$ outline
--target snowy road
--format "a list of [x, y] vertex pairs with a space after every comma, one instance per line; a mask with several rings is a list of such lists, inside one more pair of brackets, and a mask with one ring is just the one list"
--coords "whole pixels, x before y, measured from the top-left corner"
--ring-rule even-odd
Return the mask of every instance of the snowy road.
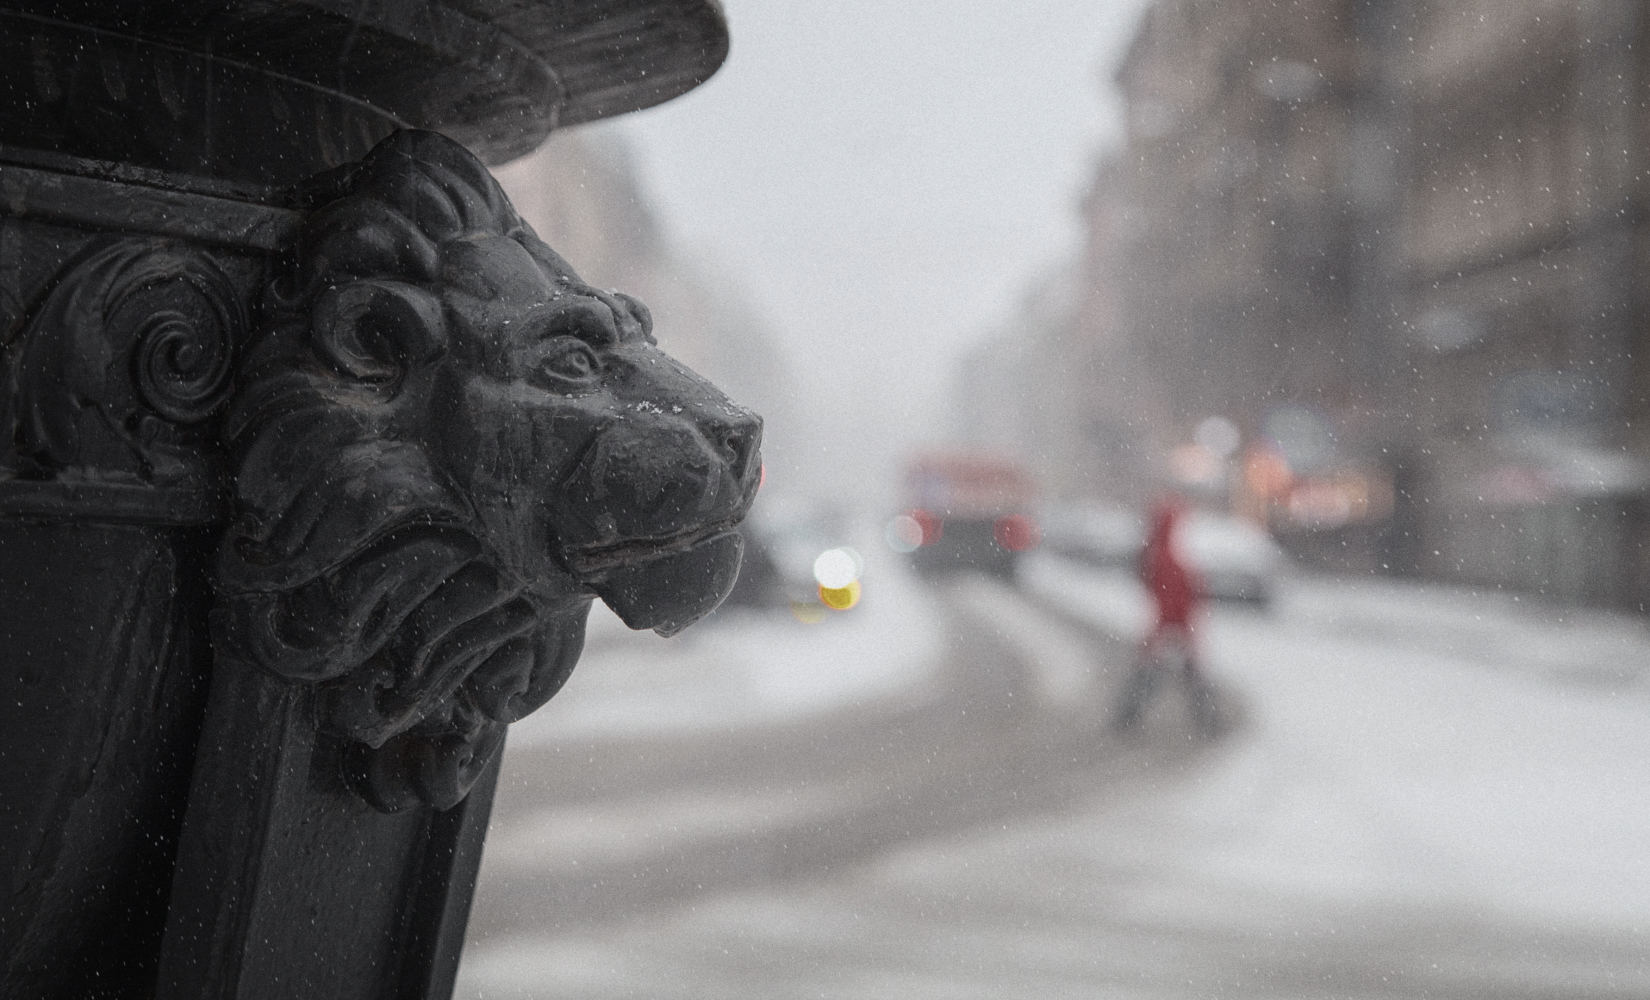
[[[1142, 597], [1127, 579], [1044, 559], [1027, 566], [1020, 594], [981, 580], [931, 592], [891, 579], [890, 615], [838, 622], [862, 649], [909, 649], [923, 654], [893, 681], [783, 717], [753, 711], [742, 729], [541, 743], [509, 761], [560, 760], [559, 778], [533, 783], [543, 768], [516, 771], [502, 794], [458, 997], [1305, 997], [1650, 997], [1650, 630], [1632, 618], [1566, 614], [1506, 597], [1393, 584], [1304, 579], [1287, 583], [1273, 611], [1216, 608], [1204, 635], [1210, 673], [1241, 705], [1242, 726], [1213, 747], [1192, 742], [1171, 697], [1155, 708], [1144, 736], [1118, 742], [1098, 729], [1127, 650], [1098, 632], [1127, 637], [1143, 619]], [[566, 875], [582, 862], [603, 872], [588, 886]], [[804, 655], [770, 643], [775, 663]], [[522, 887], [556, 885], [548, 897]]]

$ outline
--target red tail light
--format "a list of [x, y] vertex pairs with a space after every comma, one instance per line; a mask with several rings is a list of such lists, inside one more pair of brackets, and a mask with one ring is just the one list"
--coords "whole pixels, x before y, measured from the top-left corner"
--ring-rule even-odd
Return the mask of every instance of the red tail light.
[[1033, 549], [1040, 543], [1040, 529], [1032, 519], [1023, 515], [1009, 515], [997, 519], [993, 526], [993, 539], [999, 547], [1014, 552], [1021, 552]]
[[928, 511], [920, 509], [908, 510], [908, 516], [915, 520], [921, 529], [922, 535], [920, 545], [925, 546], [933, 545], [939, 541], [943, 533], [943, 523], [942, 519]]

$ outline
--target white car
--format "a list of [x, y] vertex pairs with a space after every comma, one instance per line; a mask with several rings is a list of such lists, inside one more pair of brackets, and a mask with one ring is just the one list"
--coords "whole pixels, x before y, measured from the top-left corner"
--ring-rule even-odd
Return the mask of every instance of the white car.
[[1048, 550], [1071, 559], [1102, 567], [1134, 567], [1144, 540], [1144, 527], [1139, 516], [1127, 510], [1115, 507], [1083, 505], [1059, 508], [1048, 512], [1043, 519], [1043, 544]]
[[1216, 599], [1241, 600], [1265, 604], [1271, 599], [1277, 578], [1287, 562], [1284, 553], [1268, 532], [1249, 521], [1231, 516], [1198, 511], [1189, 514], [1177, 527], [1174, 542], [1177, 552], [1202, 578], [1205, 596]]

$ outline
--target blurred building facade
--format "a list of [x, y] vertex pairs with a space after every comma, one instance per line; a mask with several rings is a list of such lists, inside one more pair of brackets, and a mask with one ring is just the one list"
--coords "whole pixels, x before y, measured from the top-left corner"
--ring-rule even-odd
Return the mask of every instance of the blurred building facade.
[[775, 338], [735, 288], [671, 240], [646, 197], [619, 124], [595, 124], [556, 132], [540, 150], [494, 171], [523, 218], [594, 287], [623, 290], [641, 300], [653, 314], [659, 346], [764, 416], [764, 459], [770, 464], [798, 461], [790, 373]]
[[1643, 607], [1650, 598], [1646, 497], [1646, 313], [1637, 285], [1650, 239], [1645, 197], [1650, 150], [1642, 138], [1650, 82], [1644, 5], [1620, 0], [1527, 0], [1447, 4], [1438, 1], [1402, 5], [1415, 45], [1387, 45], [1384, 68], [1402, 110], [1391, 245], [1383, 264], [1395, 276], [1399, 328], [1371, 326], [1371, 338], [1386, 334], [1393, 360], [1383, 427], [1412, 503], [1400, 511], [1398, 559], [1423, 574], [1543, 591], [1568, 599]]
[[1171, 440], [1162, 432], [1173, 423], [1155, 382], [1148, 378], [1139, 341], [1125, 334], [1123, 289], [1118, 282], [1136, 215], [1122, 185], [1107, 182], [1122, 170], [1119, 161], [1108, 160], [1084, 202], [1085, 240], [1079, 256], [1033, 283], [1004, 323], [989, 332], [962, 360], [952, 392], [951, 438], [974, 449], [1013, 453], [1028, 463], [1048, 504], [1096, 502], [1114, 506], [1144, 506], [1163, 474], [1163, 455]]
[[[1650, 143], [1641, 137], [1650, 121], [1650, 4], [1604, 0], [1158, 0], [1147, 9], [1116, 77], [1127, 107], [1127, 141], [1098, 168], [1084, 211], [1088, 237], [1078, 289], [1046, 333], [1072, 361], [1041, 394], [1045, 442], [1026, 446], [1060, 454], [1069, 495], [1121, 499], [1171, 478], [1223, 473], [1204, 487], [1270, 523], [1299, 556], [1322, 565], [1533, 591], [1566, 600], [1642, 608], [1650, 603], [1650, 345], [1639, 282], [1650, 246]], [[1182, 462], [1208, 417], [1229, 419], [1242, 433], [1243, 447], [1229, 463]], [[1107, 464], [1110, 454], [1144, 456], [1128, 465]]]
[[994, 329], [960, 360], [953, 392], [950, 438], [972, 451], [1012, 455], [1028, 467], [1045, 499], [1087, 495], [1091, 483], [1112, 481], [1104, 474], [1109, 442], [1083, 423], [1086, 398], [1082, 387], [1097, 374], [1095, 352], [1081, 323], [1082, 276], [1068, 265], [1051, 272], [1032, 285], [1006, 322]]

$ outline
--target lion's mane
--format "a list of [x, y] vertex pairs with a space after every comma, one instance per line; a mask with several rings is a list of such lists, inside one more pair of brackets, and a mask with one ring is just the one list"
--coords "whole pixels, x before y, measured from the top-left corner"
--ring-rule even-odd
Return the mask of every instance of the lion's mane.
[[289, 266], [266, 289], [263, 328], [242, 363], [240, 392], [224, 423], [223, 436], [238, 470], [234, 518], [220, 546], [214, 631], [220, 650], [286, 679], [315, 685], [320, 727], [359, 745], [356, 785], [381, 808], [398, 808], [419, 799], [444, 807], [461, 798], [500, 741], [504, 727], [554, 694], [578, 657], [590, 598], [565, 580], [566, 600], [546, 602], [544, 582], [517, 579], [474, 529], [477, 511], [413, 433], [408, 433], [421, 375], [454, 352], [443, 316], [443, 246], [479, 236], [515, 239], [544, 269], [576, 284], [572, 270], [523, 223], [484, 166], [460, 146], [434, 133], [406, 131], [389, 138], [359, 163], [318, 179], [303, 195], [313, 207]]

